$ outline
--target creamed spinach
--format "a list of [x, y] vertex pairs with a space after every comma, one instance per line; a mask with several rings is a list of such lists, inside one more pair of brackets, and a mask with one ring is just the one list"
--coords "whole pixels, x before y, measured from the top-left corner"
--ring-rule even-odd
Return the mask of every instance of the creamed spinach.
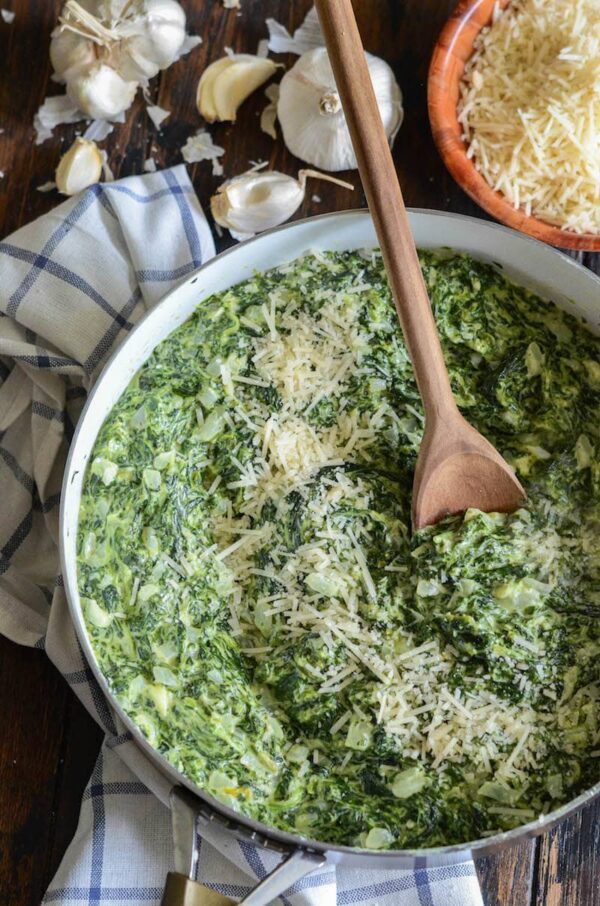
[[116, 697], [153, 746], [194, 781], [231, 807], [279, 828], [330, 842], [379, 848], [419, 847], [466, 841], [531, 820], [600, 780], [598, 705], [600, 666], [600, 343], [574, 317], [508, 281], [497, 268], [459, 255], [422, 253], [421, 261], [459, 407], [514, 467], [529, 493], [525, 507], [510, 516], [471, 511], [413, 535], [410, 526], [411, 481], [423, 426], [421, 405], [378, 253], [349, 252], [308, 255], [203, 301], [190, 319], [157, 347], [121, 398], [100, 431], [85, 482], [80, 514], [78, 576], [86, 621], [98, 661]]

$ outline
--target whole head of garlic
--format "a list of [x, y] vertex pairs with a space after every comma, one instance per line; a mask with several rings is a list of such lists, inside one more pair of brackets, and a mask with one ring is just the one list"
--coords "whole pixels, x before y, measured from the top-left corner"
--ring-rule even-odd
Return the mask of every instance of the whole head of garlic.
[[[318, 47], [302, 55], [281, 81], [277, 113], [286, 145], [291, 152], [302, 160], [322, 169], [333, 171], [356, 168], [357, 163], [328, 55], [325, 47]], [[391, 145], [403, 120], [402, 95], [391, 68], [384, 60], [367, 53], [366, 57], [376, 97], [386, 133]]]
[[66, 83], [68, 93], [86, 115], [96, 118], [111, 118], [129, 108], [139, 84], [166, 68], [179, 56], [185, 42], [185, 13], [177, 0], [66, 0], [59, 21], [51, 39], [50, 54], [56, 80]]
[[235, 121], [239, 106], [259, 87], [273, 75], [279, 66], [270, 59], [249, 54], [230, 54], [214, 62], [205, 69], [199, 81], [196, 100], [198, 110], [207, 122], [224, 121]]
[[65, 195], [73, 195], [98, 182], [101, 175], [103, 163], [103, 157], [95, 142], [83, 139], [78, 137], [70, 148], [63, 156], [58, 165], [55, 178], [58, 191]]
[[211, 199], [211, 211], [216, 222], [221, 226], [228, 228], [236, 238], [245, 238], [279, 225], [289, 219], [301, 205], [305, 196], [307, 177], [324, 179], [352, 190], [353, 186], [335, 178], [310, 170], [300, 170], [297, 179], [277, 171], [263, 171], [255, 168], [225, 182]]

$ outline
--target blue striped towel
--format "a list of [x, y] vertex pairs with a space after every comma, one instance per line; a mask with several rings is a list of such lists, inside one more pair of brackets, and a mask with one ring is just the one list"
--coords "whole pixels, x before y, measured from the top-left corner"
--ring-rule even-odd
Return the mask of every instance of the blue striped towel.
[[[86, 395], [110, 352], [125, 338], [137, 320], [175, 284], [214, 254], [213, 239], [184, 167], [95, 186], [0, 243], [0, 614], [0, 631], [14, 641], [43, 648], [107, 735], [84, 796], [77, 832], [44, 899], [45, 904], [146, 906], [159, 903], [166, 873], [173, 865], [168, 782], [150, 763], [112, 713], [82, 657], [69, 616], [58, 566], [57, 544], [60, 489], [66, 453]], [[388, 906], [481, 906], [482, 902], [473, 862], [440, 868], [387, 872], [326, 868], [304, 878], [277, 901], [288, 906], [326, 906], [358, 904]], [[209, 886], [238, 901], [278, 863], [279, 855], [236, 840], [221, 829], [211, 828], [201, 840], [198, 878]]]

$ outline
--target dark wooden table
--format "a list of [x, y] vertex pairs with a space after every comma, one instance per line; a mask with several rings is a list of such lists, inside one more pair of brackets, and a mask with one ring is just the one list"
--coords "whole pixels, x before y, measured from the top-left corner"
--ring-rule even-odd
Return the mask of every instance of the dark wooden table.
[[[100, 733], [42, 652], [22, 649], [0, 637], [0, 905], [5, 906], [37, 906], [75, 830], [81, 794], [100, 743]], [[53, 138], [39, 147], [33, 144], [32, 116], [48, 91], [55, 94], [48, 57], [49, 36], [61, 5], [60, 0], [2, 0], [17, 14], [13, 24], [0, 24], [0, 148], [0, 238], [52, 208], [59, 201], [55, 193], [41, 194], [35, 188], [51, 179], [61, 153], [70, 145], [76, 127], [60, 127]], [[159, 133], [149, 121], [140, 98], [105, 144], [116, 176], [141, 173], [144, 160], [151, 154], [161, 167], [181, 161], [179, 147], [202, 124], [195, 108], [195, 91], [200, 72], [207, 63], [221, 56], [226, 46], [252, 53], [266, 33], [265, 17], [272, 16], [292, 28], [299, 24], [310, 5], [309, 0], [242, 0], [241, 15], [223, 9], [219, 0], [183, 0], [191, 31], [204, 37], [204, 44], [152, 83], [155, 101], [173, 112]], [[395, 157], [407, 204], [484, 216], [447, 175], [430, 138], [426, 107], [426, 73], [433, 42], [456, 0], [358, 0], [356, 6], [367, 49], [385, 58], [393, 67], [404, 92], [406, 117], [395, 146]], [[477, 863], [487, 905], [499, 906], [600, 906], [600, 806], [590, 807], [545, 836]], [[225, 176], [246, 170], [250, 160], [265, 159], [273, 167], [295, 175], [300, 163], [288, 154], [281, 141], [274, 142], [258, 129], [257, 115], [265, 102], [260, 91], [243, 106], [237, 124], [213, 127], [214, 140], [225, 147]], [[365, 205], [357, 174], [350, 174], [358, 188], [354, 193], [323, 183], [314, 190], [323, 201], [314, 203], [311, 192], [298, 216]], [[209, 163], [198, 164], [191, 171], [201, 204], [205, 205], [219, 181], [212, 176]], [[598, 256], [584, 256], [584, 263], [599, 272]]]

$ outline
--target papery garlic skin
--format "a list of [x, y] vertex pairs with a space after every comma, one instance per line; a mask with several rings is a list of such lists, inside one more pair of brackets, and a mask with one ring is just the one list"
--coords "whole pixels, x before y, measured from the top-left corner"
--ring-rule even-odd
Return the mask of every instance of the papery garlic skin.
[[99, 181], [102, 170], [103, 159], [100, 151], [95, 143], [78, 137], [70, 148], [61, 159], [56, 171], [56, 186], [59, 192], [65, 195], [74, 195]]
[[98, 63], [88, 69], [84, 69], [67, 83], [67, 94], [82, 111], [94, 119], [111, 119], [129, 108], [134, 98], [139, 84], [135, 81], [125, 81], [114, 69], [103, 63]]
[[[325, 47], [319, 47], [302, 55], [291, 70], [286, 73], [281, 82], [277, 112], [285, 143], [294, 155], [320, 169], [335, 171], [357, 168], [357, 163], [330, 62]], [[403, 119], [402, 94], [391, 69], [383, 59], [365, 53], [386, 134], [392, 143]]]
[[235, 122], [238, 108], [253, 92], [271, 78], [279, 66], [270, 59], [249, 54], [231, 54], [213, 63], [203, 72], [198, 85], [196, 102], [198, 110], [207, 122], [224, 121]]
[[210, 134], [205, 129], [201, 129], [194, 135], [189, 137], [181, 150], [183, 158], [187, 163], [193, 163], [210, 160], [212, 163], [213, 175], [223, 175], [223, 167], [219, 159], [225, 153], [225, 149], [219, 146], [214, 143]]
[[261, 114], [260, 121], [261, 130], [275, 140], [277, 139], [276, 123], [277, 119], [277, 105], [279, 97], [279, 84], [272, 84], [265, 89], [265, 95], [269, 102], [264, 108]]

